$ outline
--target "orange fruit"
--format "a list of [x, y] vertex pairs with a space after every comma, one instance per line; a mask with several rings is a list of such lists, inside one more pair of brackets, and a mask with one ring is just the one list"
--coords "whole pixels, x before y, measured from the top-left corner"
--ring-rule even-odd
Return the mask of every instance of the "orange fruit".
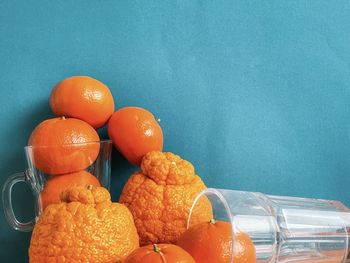
[[95, 128], [100, 128], [106, 123], [114, 111], [114, 102], [113, 97], [108, 87], [101, 82], [93, 78], [86, 76], [73, 76], [63, 80], [57, 84], [51, 92], [50, 101], [50, 105], [52, 110], [56, 116], [63, 116], [77, 118], [85, 121]]
[[141, 247], [133, 251], [122, 263], [165, 263], [163, 262], [170, 263], [196, 263], [189, 253], [184, 250], [180, 247], [172, 244], [155, 244]]
[[[175, 243], [178, 238], [186, 229], [187, 220], [193, 201], [200, 192], [206, 188], [199, 176], [195, 174], [194, 168], [191, 163], [172, 153], [154, 152], [150, 152], [145, 155], [141, 164], [141, 171], [136, 172], [130, 177], [123, 189], [120, 198], [120, 202], [126, 205], [130, 210], [134, 217], [136, 227], [140, 237], [140, 244], [144, 245], [158, 243]], [[212, 211], [210, 201], [206, 198], [199, 201], [192, 213], [192, 222], [196, 223], [208, 221], [212, 218]]]
[[[205, 263], [209, 262], [224, 263], [230, 263], [232, 240], [231, 227], [230, 223], [221, 221], [212, 220], [194, 225], [187, 230], [178, 240], [177, 244], [191, 254], [197, 263]], [[233, 263], [256, 263], [256, 254], [254, 244], [248, 235], [242, 232], [238, 232], [235, 236], [233, 251], [234, 251], [233, 258]]]
[[69, 187], [76, 186], [86, 186], [90, 185], [95, 186], [101, 186], [97, 178], [88, 172], [84, 170], [77, 172], [68, 174], [60, 175], [53, 176], [48, 179], [43, 190], [40, 195], [43, 209], [45, 209], [49, 204], [60, 203], [60, 193], [64, 190]]
[[140, 165], [143, 156], [150, 151], [162, 151], [163, 145], [163, 135], [161, 127], [150, 112], [142, 108], [136, 107], [126, 107], [114, 112], [108, 123], [108, 133], [115, 146], [124, 157], [131, 163], [135, 165]]
[[40, 170], [48, 174], [62, 174], [76, 172], [85, 169], [95, 161], [99, 153], [100, 141], [98, 134], [89, 124], [81, 120], [70, 118], [55, 118], [46, 120], [39, 124], [33, 131], [29, 139], [28, 145], [33, 147], [29, 148], [31, 158], [35, 166]]
[[139, 247], [139, 241], [137, 233], [131, 213], [124, 205], [117, 203], [112, 203], [109, 192], [104, 187], [69, 187], [61, 193], [61, 203], [49, 205], [41, 215], [33, 230], [30, 243], [29, 252], [29, 263], [54, 262], [92, 262], [97, 263], [116, 262], [120, 262], [134, 250]]

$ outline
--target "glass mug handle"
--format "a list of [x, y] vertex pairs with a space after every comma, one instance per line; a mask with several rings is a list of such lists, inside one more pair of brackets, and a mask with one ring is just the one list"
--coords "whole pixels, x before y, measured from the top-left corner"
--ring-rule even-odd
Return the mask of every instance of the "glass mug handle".
[[[34, 197], [38, 196], [31, 182], [29, 175], [30, 171], [28, 169], [27, 171], [14, 174], [9, 177], [4, 183], [2, 191], [3, 207], [6, 219], [8, 223], [13, 229], [24, 232], [30, 232], [33, 228], [36, 222], [36, 219], [32, 219], [31, 221], [23, 223], [18, 220], [15, 215], [13, 210], [12, 201], [12, 189], [15, 184], [23, 182], [27, 184], [30, 188], [32, 192]], [[35, 199], [35, 207], [37, 205]], [[35, 209], [37, 214], [38, 209]]]

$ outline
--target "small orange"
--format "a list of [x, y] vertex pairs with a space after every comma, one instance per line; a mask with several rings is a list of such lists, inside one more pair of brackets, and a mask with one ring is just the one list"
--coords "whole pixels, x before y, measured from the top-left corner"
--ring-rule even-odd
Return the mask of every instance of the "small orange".
[[113, 97], [108, 87], [101, 82], [93, 78], [86, 76], [72, 76], [72, 77], [65, 79], [58, 83], [52, 91], [50, 98], [50, 105], [52, 110], [56, 116], [63, 116], [77, 118], [85, 121], [95, 128], [100, 128], [106, 123], [114, 111], [114, 102]]
[[88, 172], [84, 170], [77, 172], [68, 174], [52, 176], [46, 183], [44, 188], [40, 195], [43, 209], [45, 209], [49, 204], [60, 203], [60, 193], [64, 190], [69, 187], [76, 186], [86, 186], [90, 185], [95, 186], [101, 186], [97, 178]]
[[122, 263], [165, 263], [163, 262], [170, 263], [196, 263], [190, 254], [184, 250], [180, 247], [172, 244], [155, 244], [141, 247], [133, 251]]
[[135, 165], [140, 165], [143, 156], [150, 151], [162, 151], [163, 145], [163, 135], [161, 127], [150, 112], [142, 108], [136, 107], [127, 107], [120, 109], [113, 114], [108, 123], [108, 133], [115, 146], [129, 162]]
[[46, 120], [39, 124], [33, 131], [29, 139], [28, 145], [31, 146], [30, 151], [30, 157], [37, 168], [42, 171], [48, 174], [62, 174], [76, 172], [85, 169], [95, 161], [99, 153], [100, 144], [100, 140], [98, 135], [94, 128], [87, 123], [81, 120], [72, 118], [54, 118]]
[[[208, 222], [197, 224], [191, 227], [179, 237], [177, 244], [191, 254], [197, 263], [205, 263], [209, 262], [222, 263], [230, 263], [232, 240], [231, 227], [230, 223], [222, 221], [216, 221], [213, 219]], [[256, 263], [256, 254], [254, 245], [250, 237], [246, 233], [240, 232], [235, 235], [233, 251], [233, 263]]]

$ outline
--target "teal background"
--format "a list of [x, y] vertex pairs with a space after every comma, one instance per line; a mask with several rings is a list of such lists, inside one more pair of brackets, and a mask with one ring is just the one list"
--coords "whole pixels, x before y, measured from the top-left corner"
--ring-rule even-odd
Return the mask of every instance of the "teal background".
[[[47, 101], [53, 86], [62, 79], [72, 75], [90, 75], [106, 83], [112, 91], [118, 108], [129, 105], [135, 105], [147, 108], [160, 118], [165, 138], [164, 150], [174, 152], [191, 161], [208, 186], [256, 191], [274, 194], [336, 199], [350, 205], [349, 183], [350, 163], [349, 105], [350, 92], [350, 1], [245, 1], [128, 1], [100, 0], [48, 1], [36, 0], [16, 1], [0, 0], [0, 141], [0, 186], [11, 173], [24, 170], [26, 166], [23, 149], [33, 128], [44, 119], [52, 116]], [[0, 262], [26, 262], [30, 233], [19, 233], [10, 229], [0, 213]], [[114, 151], [112, 189], [113, 200], [117, 200], [123, 184], [134, 169], [118, 153]], [[20, 218], [27, 219], [32, 215], [29, 190], [22, 186], [16, 186], [14, 202]], [[102, 129], [101, 136], [106, 138], [106, 132]]]

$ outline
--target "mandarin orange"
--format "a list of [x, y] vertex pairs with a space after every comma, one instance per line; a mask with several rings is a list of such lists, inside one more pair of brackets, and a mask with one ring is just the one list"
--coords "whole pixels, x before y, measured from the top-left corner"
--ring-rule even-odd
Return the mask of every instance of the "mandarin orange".
[[172, 244], [155, 244], [151, 245], [148, 245], [137, 249], [130, 254], [123, 262], [124, 263], [183, 263], [196, 263], [190, 254], [184, 250], [180, 247]]
[[131, 163], [135, 165], [140, 165], [143, 156], [150, 151], [162, 151], [163, 145], [163, 135], [161, 127], [150, 112], [142, 108], [136, 107], [126, 107], [121, 109], [120, 109], [113, 114], [108, 123], [108, 133], [115, 146], [126, 159]]
[[85, 121], [95, 128], [100, 128], [106, 123], [114, 111], [114, 99], [108, 87], [101, 82], [93, 78], [86, 76], [73, 76], [63, 80], [57, 84], [51, 93], [50, 100], [50, 105], [52, 110], [56, 116], [63, 116], [77, 118]]
[[62, 174], [76, 172], [85, 169], [95, 161], [99, 153], [100, 141], [98, 134], [89, 124], [81, 120], [72, 118], [63, 118], [54, 118], [46, 120], [39, 124], [33, 131], [29, 139], [28, 144], [30, 147], [30, 154], [35, 166], [40, 170], [48, 174]]
[[42, 204], [42, 208], [45, 209], [49, 204], [60, 203], [60, 193], [64, 190], [69, 187], [76, 186], [86, 186], [90, 185], [95, 186], [101, 186], [97, 178], [88, 172], [84, 170], [78, 172], [67, 174], [53, 176], [48, 179], [43, 190], [40, 194]]
[[[222, 263], [230, 263], [232, 246], [232, 235], [230, 223], [222, 221], [217, 221], [213, 220], [194, 225], [181, 235], [177, 242], [177, 244], [191, 254], [197, 263], [205, 263], [209, 262]], [[238, 263], [256, 263], [256, 254], [254, 245], [250, 237], [246, 233], [240, 232], [235, 235], [233, 250], [233, 262]]]

